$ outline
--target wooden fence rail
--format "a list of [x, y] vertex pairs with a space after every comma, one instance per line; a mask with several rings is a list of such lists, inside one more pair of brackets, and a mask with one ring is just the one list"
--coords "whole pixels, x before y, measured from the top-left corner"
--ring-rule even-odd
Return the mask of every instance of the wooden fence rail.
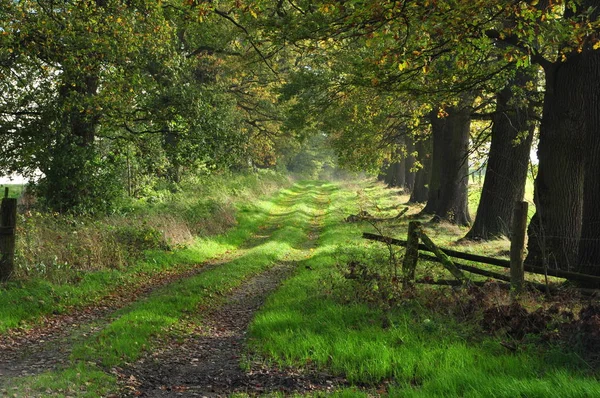
[[[518, 202], [515, 208], [513, 228], [513, 236], [511, 242], [511, 260], [502, 259], [468, 253], [437, 247], [423, 232], [419, 223], [414, 221], [409, 224], [408, 241], [370, 233], [363, 233], [363, 238], [398, 246], [407, 247], [407, 252], [403, 263], [404, 283], [409, 285], [414, 279], [414, 271], [418, 257], [442, 263], [457, 279], [458, 284], [462, 283], [461, 270], [505, 281], [510, 281], [517, 292], [521, 290], [524, 282], [524, 272], [563, 278], [571, 281], [600, 284], [600, 277], [596, 276], [548, 268], [523, 263], [524, 240], [526, 233], [526, 225], [527, 207], [525, 202]], [[511, 269], [511, 277], [486, 270], [482, 270], [470, 265], [460, 264], [448, 257], [465, 260]], [[419, 251], [434, 253], [436, 257], [428, 255], [419, 254]], [[425, 243], [418, 243], [419, 239]], [[538, 284], [538, 288], [544, 285]]]
[[[451, 257], [497, 266], [510, 269], [510, 261], [508, 260], [488, 257], [466, 253], [444, 248], [440, 248], [440, 250]], [[591, 282], [600, 284], [600, 277], [596, 276], [548, 268], [547, 275], [580, 282]], [[363, 238], [399, 246], [406, 247], [407, 241], [401, 240], [385, 236], [368, 233], [363, 233]], [[524, 271], [536, 274], [545, 275], [544, 267], [525, 264]], [[425, 245], [419, 244], [419, 250], [431, 252]]]

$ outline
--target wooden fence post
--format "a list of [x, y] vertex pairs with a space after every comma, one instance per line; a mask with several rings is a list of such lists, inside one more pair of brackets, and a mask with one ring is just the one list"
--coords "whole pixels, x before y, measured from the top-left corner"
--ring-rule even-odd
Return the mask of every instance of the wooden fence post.
[[5, 197], [0, 206], [0, 281], [7, 281], [13, 273], [14, 267], [15, 240], [16, 234], [17, 198], [8, 198], [8, 188], [5, 191]]
[[419, 230], [421, 226], [420, 222], [414, 221], [409, 222], [407, 240], [406, 250], [402, 268], [403, 272], [403, 287], [406, 288], [411, 286], [415, 277], [415, 271], [418, 260], [419, 252]]
[[511, 235], [510, 258], [511, 291], [513, 295], [519, 294], [523, 290], [524, 282], [524, 255], [525, 241], [527, 226], [528, 203], [523, 201], [519, 201], [515, 203]]

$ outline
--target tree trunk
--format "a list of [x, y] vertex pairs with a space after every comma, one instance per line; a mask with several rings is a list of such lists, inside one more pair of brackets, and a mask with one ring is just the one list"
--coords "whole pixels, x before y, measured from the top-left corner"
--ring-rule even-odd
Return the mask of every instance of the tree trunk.
[[414, 155], [415, 147], [414, 142], [412, 137], [407, 137], [406, 142], [406, 147], [405, 170], [405, 188], [408, 192], [412, 192], [415, 182], [416, 174], [413, 170], [416, 160]]
[[580, 55], [573, 55], [565, 62], [560, 62], [546, 68], [546, 90], [538, 151], [539, 164], [538, 173], [535, 183], [534, 200], [536, 207], [536, 212], [530, 223], [528, 234], [529, 238], [527, 263], [538, 264], [546, 264], [550, 267], [565, 270], [576, 270], [578, 243], [581, 233], [584, 174], [584, 147], [585, 125], [582, 110], [584, 104], [581, 93], [590, 82], [585, 77]]
[[398, 138], [395, 151], [396, 151], [396, 187], [404, 189], [406, 184], [406, 165], [405, 161], [406, 153], [405, 155], [406, 149], [405, 144], [406, 140], [404, 134]]
[[443, 118], [439, 118], [436, 113], [432, 113], [433, 149], [433, 172], [429, 192], [429, 198], [424, 212], [431, 212], [438, 218], [460, 225], [469, 225], [471, 221], [468, 210], [468, 153], [470, 133], [470, 108], [464, 107], [451, 107], [445, 110], [449, 114]]
[[444, 143], [444, 124], [433, 111], [430, 115], [431, 129], [431, 166], [428, 187], [428, 193], [425, 207], [422, 211], [423, 214], [434, 214], [439, 206], [439, 201], [441, 197], [441, 173], [443, 166], [443, 159], [445, 150]]
[[532, 107], [511, 105], [511, 100], [515, 99], [513, 93], [515, 86], [524, 89], [526, 83], [533, 81], [527, 73], [519, 72], [518, 76], [497, 95], [496, 113], [493, 119], [492, 136], [484, 184], [474, 223], [466, 238], [471, 239], [491, 239], [503, 236], [509, 236], [512, 224], [513, 210], [515, 202], [523, 200], [534, 128], [535, 126], [531, 119]]
[[383, 181], [391, 188], [393, 187], [404, 188], [405, 184], [406, 171], [405, 170], [404, 149], [404, 137], [402, 135], [393, 147], [392, 152], [393, 161], [389, 164], [390, 165], [381, 172], [385, 174]]
[[432, 161], [431, 150], [431, 139], [429, 136], [424, 139], [417, 140], [415, 144], [415, 148], [417, 152], [417, 158], [421, 166], [415, 174], [415, 180], [409, 203], [425, 203], [428, 198], [428, 193], [431, 176], [431, 165]]
[[585, 89], [583, 93], [585, 106], [584, 117], [586, 122], [585, 161], [584, 167], [585, 171], [584, 183], [582, 224], [581, 237], [579, 245], [579, 272], [595, 275], [600, 275], [600, 99], [599, 95], [600, 91], [600, 52], [596, 51], [591, 52], [587, 51], [582, 54], [584, 65], [584, 72], [582, 76], [586, 79]]
[[51, 143], [49, 143], [47, 168], [42, 170], [44, 174], [41, 192], [48, 207], [57, 212], [63, 212], [75, 209], [79, 211], [93, 211], [89, 203], [98, 199], [97, 186], [99, 182], [95, 180], [92, 170], [96, 164], [96, 157], [95, 137], [100, 118], [98, 113], [89, 104], [96, 94], [99, 86], [98, 75], [91, 73], [82, 77], [77, 72], [64, 71], [57, 99], [57, 108], [61, 110], [60, 121]]
[[384, 176], [383, 181], [388, 187], [392, 187], [395, 182], [394, 177], [394, 163], [389, 163], [388, 161], [388, 163], [382, 172], [383, 172]]
[[406, 184], [406, 170], [405, 159], [400, 159], [399, 161], [395, 163], [396, 167], [396, 187], [404, 189]]

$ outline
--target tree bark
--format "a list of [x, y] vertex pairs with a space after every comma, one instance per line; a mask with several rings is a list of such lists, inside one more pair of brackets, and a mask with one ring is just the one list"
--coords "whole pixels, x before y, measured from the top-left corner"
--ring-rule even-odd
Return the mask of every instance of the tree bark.
[[429, 189], [429, 196], [427, 205], [423, 212], [433, 214], [438, 218], [460, 225], [469, 225], [471, 221], [468, 209], [468, 152], [470, 133], [470, 108], [465, 106], [446, 108], [447, 116], [440, 119], [436, 113], [431, 113], [431, 119], [433, 138], [433, 164], [432, 177]]
[[512, 223], [514, 202], [523, 200], [525, 189], [531, 147], [535, 125], [532, 120], [533, 107], [510, 105], [514, 97], [513, 91], [517, 87], [523, 89], [527, 83], [533, 80], [527, 72], [518, 72], [518, 76], [497, 95], [496, 113], [493, 119], [492, 137], [484, 183], [474, 223], [465, 238], [470, 239], [491, 239], [503, 236], [509, 236]]
[[423, 214], [434, 214], [439, 206], [441, 191], [441, 173], [443, 166], [443, 159], [445, 150], [444, 145], [444, 124], [433, 111], [429, 116], [431, 124], [431, 158], [430, 162], [431, 166], [428, 187], [428, 191], [425, 208], [422, 211]]
[[421, 166], [415, 174], [415, 180], [409, 203], [425, 203], [428, 198], [428, 193], [431, 176], [431, 165], [432, 161], [431, 150], [431, 139], [429, 136], [426, 138], [417, 140], [415, 143], [415, 148], [417, 152], [417, 158]]
[[406, 147], [405, 170], [405, 188], [408, 192], [412, 192], [415, 184], [416, 173], [413, 170], [416, 160], [414, 155], [415, 147], [414, 142], [412, 137], [407, 137], [406, 142]]
[[583, 197], [583, 208], [581, 236], [579, 246], [579, 272], [594, 275], [600, 275], [600, 99], [599, 95], [600, 91], [600, 51], [587, 51], [581, 56], [584, 64], [584, 76], [586, 83], [583, 93], [585, 106], [584, 116], [586, 123], [585, 160], [584, 167], [585, 171]]
[[528, 230], [529, 237], [527, 263], [544, 264], [551, 268], [566, 270], [575, 270], [578, 259], [578, 244], [581, 233], [583, 202], [584, 166], [583, 162], [585, 127], [583, 109], [584, 101], [581, 93], [590, 82], [584, 78], [581, 59], [581, 55], [573, 55], [565, 62], [560, 62], [546, 68], [546, 89], [538, 150], [539, 167], [535, 183], [534, 200], [536, 207], [536, 212], [530, 223]]

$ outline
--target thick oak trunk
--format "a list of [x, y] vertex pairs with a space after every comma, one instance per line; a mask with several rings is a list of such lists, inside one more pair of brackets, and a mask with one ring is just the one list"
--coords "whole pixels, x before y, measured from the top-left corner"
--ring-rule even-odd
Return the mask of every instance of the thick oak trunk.
[[582, 56], [584, 72], [583, 77], [586, 81], [585, 88], [583, 92], [585, 109], [584, 115], [586, 123], [585, 160], [584, 169], [585, 169], [583, 201], [582, 227], [579, 248], [579, 271], [587, 274], [600, 275], [600, 95], [600, 51], [586, 51]]
[[583, 102], [582, 91], [588, 82], [584, 79], [580, 55], [574, 55], [566, 62], [556, 64], [546, 69], [546, 90], [538, 150], [539, 166], [535, 184], [534, 199], [536, 211], [528, 230], [528, 256], [525, 262], [539, 264], [546, 264], [550, 267], [565, 270], [576, 270], [578, 243], [581, 232], [584, 174], [584, 147], [585, 125], [582, 110]]
[[416, 141], [415, 146], [417, 153], [417, 158], [421, 166], [415, 174], [415, 180], [409, 203], [425, 203], [428, 198], [428, 193], [431, 176], [432, 161], [431, 150], [431, 138], [427, 136], [427, 138]]
[[430, 162], [431, 166], [428, 187], [428, 193], [425, 207], [422, 211], [423, 214], [435, 214], [438, 207], [441, 193], [441, 174], [443, 166], [443, 161], [445, 149], [444, 146], [444, 137], [445, 133], [443, 124], [434, 113], [430, 114], [431, 130], [431, 158]]
[[491, 239], [503, 236], [509, 236], [512, 223], [513, 209], [516, 202], [522, 200], [524, 196], [534, 125], [528, 107], [511, 105], [514, 89], [518, 87], [522, 89], [526, 83], [532, 80], [527, 74], [521, 73], [512, 82], [497, 95], [496, 113], [493, 119], [491, 143], [483, 188], [474, 223], [466, 238], [471, 239]]
[[468, 209], [468, 155], [470, 124], [470, 107], [453, 107], [445, 110], [449, 114], [443, 118], [439, 118], [434, 112], [431, 116], [433, 143], [433, 160], [432, 177], [429, 189], [429, 197], [427, 205], [423, 211], [432, 213], [438, 218], [460, 225], [467, 225], [471, 222]]

